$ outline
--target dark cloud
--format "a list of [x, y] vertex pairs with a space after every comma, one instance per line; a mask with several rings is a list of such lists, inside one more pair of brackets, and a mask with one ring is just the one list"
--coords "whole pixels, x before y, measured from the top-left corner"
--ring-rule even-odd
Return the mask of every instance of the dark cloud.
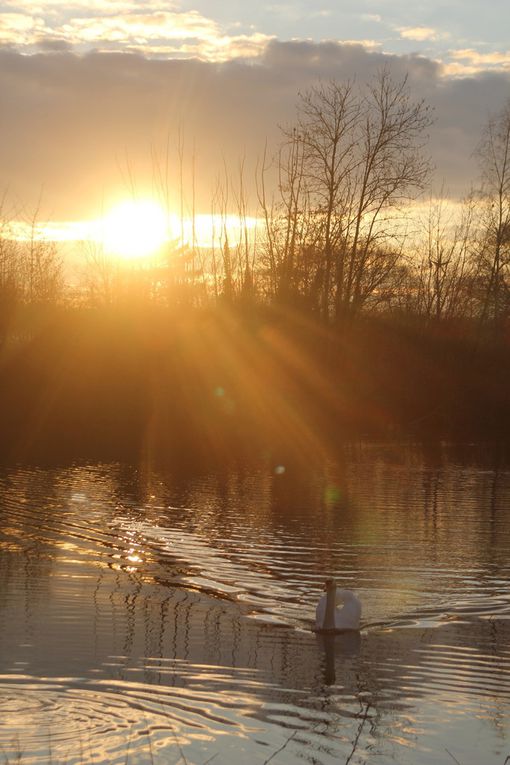
[[[178, 128], [184, 136], [188, 161], [195, 143], [199, 203], [206, 212], [212, 188], [224, 161], [235, 170], [242, 155], [252, 167], [263, 150], [266, 137], [271, 145], [278, 139], [278, 124], [288, 124], [294, 117], [297, 94], [320, 79], [354, 79], [362, 84], [388, 63], [397, 78], [407, 75], [414, 97], [426, 99], [435, 109], [436, 122], [430, 133], [430, 152], [437, 168], [438, 186], [443, 179], [453, 194], [462, 194], [477, 175], [472, 154], [488, 114], [499, 109], [510, 94], [510, 77], [506, 74], [484, 74], [456, 80], [443, 77], [440, 64], [419, 56], [390, 56], [355, 45], [272, 42], [257, 63], [234, 61], [219, 64], [188, 60], [156, 60], [133, 54], [94, 53], [81, 57], [62, 50], [27, 56], [0, 49], [0, 185], [30, 207], [42, 192], [46, 211], [55, 218], [74, 218], [99, 212], [103, 199], [114, 185], [129, 192], [130, 176], [140, 187], [155, 180], [154, 150], [163, 154], [167, 136], [175, 146]], [[174, 189], [179, 186], [175, 151], [170, 154]], [[45, 41], [46, 50], [55, 42]]]
[[68, 52], [72, 50], [72, 44], [65, 40], [49, 37], [42, 37], [37, 40], [37, 48], [44, 52]]

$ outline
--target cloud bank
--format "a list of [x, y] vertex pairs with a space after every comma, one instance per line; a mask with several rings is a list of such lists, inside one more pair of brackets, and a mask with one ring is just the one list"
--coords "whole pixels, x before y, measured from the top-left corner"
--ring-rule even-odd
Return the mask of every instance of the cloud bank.
[[[430, 132], [429, 151], [436, 167], [437, 187], [443, 182], [453, 195], [463, 195], [477, 176], [473, 152], [488, 115], [500, 109], [510, 94], [510, 74], [506, 72], [477, 72], [464, 77], [446, 78], [444, 66], [425, 57], [389, 55], [354, 44], [269, 41], [256, 58], [222, 61], [160, 60], [135, 53], [95, 52], [78, 56], [56, 40], [45, 39], [44, 51], [30, 57], [8, 48], [0, 49], [0, 188], [8, 190], [10, 198], [32, 207], [42, 193], [45, 214], [54, 219], [75, 219], [96, 215], [113, 191], [128, 193], [133, 183], [145, 189], [155, 182], [155, 167], [166, 163], [166, 142], [175, 147], [179, 130], [185, 145], [187, 169], [194, 150], [197, 179], [197, 205], [206, 212], [218, 176], [226, 165], [235, 173], [243, 156], [250, 174], [267, 141], [273, 147], [279, 136], [278, 125], [292, 123], [298, 94], [321, 79], [353, 79], [364, 84], [384, 65], [389, 65], [396, 79], [408, 75], [413, 98], [424, 99], [433, 106], [436, 120]], [[172, 194], [178, 194], [176, 155], [172, 148], [169, 159]]]
[[246, 56], [257, 55], [271, 37], [255, 31], [240, 33], [195, 10], [182, 10], [174, 3], [145, 0], [141, 3], [137, 0], [76, 0], [70, 3], [62, 3], [57, 0], [41, 0], [35, 3], [30, 0], [0, 0], [0, 44], [8, 45], [21, 52], [28, 53], [57, 46], [82, 53], [95, 49], [106, 52], [136, 50], [153, 57], [197, 57], [205, 60], [222, 61], [242, 55]]

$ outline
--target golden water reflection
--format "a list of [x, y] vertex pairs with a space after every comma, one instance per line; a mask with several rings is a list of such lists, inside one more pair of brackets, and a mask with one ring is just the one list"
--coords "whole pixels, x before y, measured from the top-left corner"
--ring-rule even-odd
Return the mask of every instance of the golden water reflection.
[[[79, 465], [53, 468], [9, 467], [0, 470], [1, 517], [0, 560], [0, 744], [9, 759], [21, 748], [26, 762], [48, 762], [48, 755], [66, 762], [174, 762], [203, 763], [215, 755], [216, 762], [267, 762], [292, 763], [312, 757], [316, 763], [363, 762], [417, 765], [440, 762], [446, 748], [462, 763], [501, 765], [508, 753], [510, 690], [510, 557], [510, 472], [445, 458], [432, 466], [418, 454], [371, 449], [348, 455], [342, 465], [328, 465], [322, 475], [295, 476], [290, 468], [278, 475], [262, 466], [217, 474], [176, 475], [164, 470], [142, 474], [125, 465]], [[323, 577], [330, 573], [362, 594], [365, 628], [361, 635], [323, 639], [308, 631]], [[342, 486], [335, 496], [327, 487]]]

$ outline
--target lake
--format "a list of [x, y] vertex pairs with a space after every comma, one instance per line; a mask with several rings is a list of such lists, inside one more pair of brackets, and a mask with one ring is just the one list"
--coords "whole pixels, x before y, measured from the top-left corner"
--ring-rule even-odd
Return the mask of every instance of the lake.
[[[362, 444], [346, 448], [338, 459], [308, 471], [274, 460], [213, 470], [81, 461], [58, 466], [10, 465], [0, 466], [0, 763], [133, 763], [282, 765], [291, 763], [399, 765], [504, 765], [510, 751], [510, 471], [506, 461], [475, 445], [458, 450], [444, 445], [429, 451], [414, 446]], [[324, 639], [310, 630], [325, 578], [334, 574], [342, 588], [354, 589], [363, 602], [362, 631]]]

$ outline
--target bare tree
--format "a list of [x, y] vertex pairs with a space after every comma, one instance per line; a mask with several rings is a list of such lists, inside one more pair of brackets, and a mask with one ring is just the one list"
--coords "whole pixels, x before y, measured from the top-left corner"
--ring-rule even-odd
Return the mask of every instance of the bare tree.
[[104, 251], [104, 247], [101, 243], [91, 240], [86, 240], [81, 245], [84, 258], [84, 265], [82, 277], [85, 289], [87, 302], [93, 305], [104, 306], [110, 306], [118, 301], [121, 293], [121, 278], [119, 265], [115, 258], [107, 255]]
[[422, 224], [422, 235], [411, 252], [411, 261], [410, 268], [413, 275], [413, 282], [409, 287], [414, 296], [413, 302], [416, 311], [420, 314], [436, 320], [470, 315], [473, 309], [472, 283], [473, 279], [473, 264], [470, 257], [470, 249], [472, 238], [473, 209], [469, 199], [465, 201], [457, 219], [452, 220], [452, 213], [442, 190], [438, 199], [431, 200], [426, 218]]
[[[310, 195], [313, 214], [323, 253], [322, 263], [316, 275], [316, 285], [321, 293], [320, 303], [323, 316], [329, 316], [331, 287], [334, 274], [334, 258], [337, 257], [336, 278], [337, 284], [344, 285], [344, 252], [343, 241], [349, 222], [349, 210], [352, 179], [359, 161], [356, 150], [357, 129], [362, 113], [361, 103], [352, 83], [333, 82], [315, 87], [300, 96], [299, 113], [297, 128], [287, 135], [287, 139], [302, 145], [302, 149], [294, 149], [293, 153], [299, 160], [299, 169], [304, 177], [307, 191]], [[293, 178], [293, 184], [300, 190], [303, 184], [300, 179]]]
[[485, 292], [481, 312], [482, 320], [493, 319], [496, 323], [508, 313], [509, 306], [510, 226], [510, 99], [499, 114], [489, 119], [482, 136], [478, 149], [478, 156], [482, 173], [482, 182], [479, 196], [480, 202], [480, 238], [479, 257], [481, 272], [485, 274]]
[[20, 266], [21, 262], [21, 249], [20, 242], [16, 240], [11, 229], [10, 223], [2, 218], [0, 222], [0, 292], [2, 304], [9, 303], [16, 299], [21, 297], [21, 285], [22, 283]]
[[254, 271], [255, 248], [249, 232], [248, 217], [249, 204], [247, 195], [245, 179], [245, 157], [239, 160], [238, 173], [238, 182], [237, 187], [234, 191], [234, 195], [237, 212], [237, 217], [239, 229], [238, 243], [236, 249], [240, 288], [240, 292], [245, 300], [252, 298], [255, 290]]
[[276, 163], [278, 174], [276, 200], [274, 193], [269, 201], [267, 194], [266, 174], [271, 167], [267, 160], [267, 146], [264, 153], [260, 174], [257, 178], [257, 190], [265, 226], [265, 255], [268, 279], [268, 292], [270, 296], [284, 302], [294, 302], [299, 294], [308, 294], [313, 283], [311, 249], [313, 238], [311, 234], [309, 207], [309, 195], [304, 176], [304, 153], [302, 143], [296, 139], [295, 130], [289, 139], [279, 150]]
[[22, 258], [23, 288], [25, 301], [29, 303], [43, 303], [50, 304], [58, 302], [63, 290], [63, 261], [58, 251], [56, 243], [47, 239], [40, 231], [40, 226], [37, 219], [38, 211], [30, 219], [29, 238], [22, 243]]
[[[406, 78], [396, 83], [386, 67], [376, 77], [363, 101], [360, 120], [357, 126], [359, 133], [359, 161], [355, 169], [349, 207], [352, 211], [352, 218], [349, 222], [348, 277], [337, 288], [337, 310], [347, 309], [356, 310], [363, 305], [369, 294], [364, 286], [366, 272], [374, 262], [379, 270], [390, 273], [396, 261], [387, 258], [384, 264], [371, 257], [374, 245], [378, 248], [396, 235], [391, 225], [400, 205], [408, 203], [423, 188], [429, 176], [430, 164], [423, 154], [425, 130], [431, 125], [430, 108], [422, 101], [412, 101]], [[378, 286], [383, 278], [382, 272], [374, 287]]]
[[[369, 303], [377, 293], [381, 294], [397, 265], [400, 246], [397, 240], [399, 210], [423, 189], [430, 173], [430, 164], [423, 154], [426, 128], [431, 124], [430, 111], [424, 101], [412, 101], [406, 78], [396, 83], [385, 67], [364, 90], [347, 83], [332, 82], [314, 87], [299, 97], [297, 126], [284, 131], [285, 152], [279, 152], [280, 188], [283, 192], [279, 209], [285, 215], [287, 226], [284, 249], [286, 263], [296, 264], [296, 233], [300, 227], [306, 238], [299, 242], [299, 257], [306, 252], [320, 253], [320, 258], [315, 258], [314, 288], [320, 295], [320, 311], [325, 319], [353, 314]], [[270, 238], [273, 256], [276, 251], [273, 231]], [[305, 211], [311, 225], [303, 226]], [[264, 216], [268, 219], [266, 202]]]

